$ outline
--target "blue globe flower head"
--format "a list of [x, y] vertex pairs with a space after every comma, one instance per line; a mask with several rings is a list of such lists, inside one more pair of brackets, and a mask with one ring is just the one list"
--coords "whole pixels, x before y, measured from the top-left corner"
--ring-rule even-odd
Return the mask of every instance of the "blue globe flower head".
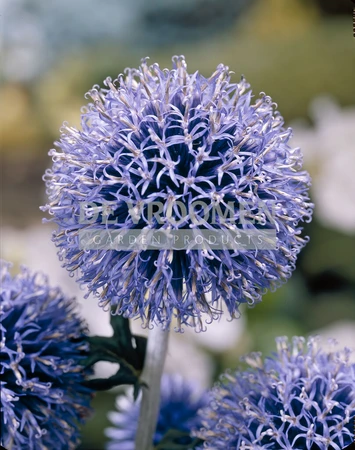
[[60, 289], [50, 287], [45, 276], [39, 273], [32, 274], [24, 267], [18, 275], [12, 277], [9, 271], [10, 264], [4, 262], [1, 268], [1, 326], [1, 353], [0, 362], [1, 384], [1, 445], [8, 449], [18, 450], [75, 449], [79, 443], [78, 423], [83, 421], [90, 411], [91, 391], [81, 384], [85, 380], [86, 372], [81, 363], [88, 349], [84, 339], [85, 326], [75, 312], [73, 300], [64, 296]]
[[[199, 409], [208, 405], [208, 395], [205, 393], [199, 394], [199, 389], [193, 382], [184, 380], [180, 375], [164, 375], [162, 379], [161, 390], [161, 399], [160, 410], [156, 429], [154, 437], [154, 445], [158, 445], [168, 431], [174, 429], [180, 431], [189, 433], [195, 429], [199, 429], [201, 425], [201, 419], [197, 413]], [[111, 439], [106, 446], [107, 450], [135, 450], [135, 439], [138, 422], [140, 406], [140, 398], [135, 402], [127, 396], [119, 396], [116, 401], [117, 408], [118, 412], [110, 412], [108, 416], [113, 426], [105, 430], [105, 434]]]
[[[288, 145], [293, 130], [284, 128], [282, 118], [269, 97], [263, 93], [254, 101], [249, 85], [243, 77], [239, 83], [231, 83], [231, 72], [222, 63], [208, 79], [197, 72], [189, 74], [184, 56], [173, 57], [173, 69], [161, 70], [157, 63], [149, 66], [145, 58], [139, 69], [128, 69], [114, 81], [106, 78], [104, 89], [96, 86], [88, 93], [93, 101], [83, 109], [81, 130], [63, 124], [61, 139], [50, 153], [53, 159], [52, 169], [47, 171], [45, 177], [49, 202], [43, 209], [49, 211], [58, 227], [53, 239], [59, 249], [59, 254], [70, 273], [80, 269], [80, 281], [99, 297], [101, 306], [111, 305], [114, 314], [122, 314], [126, 317], [140, 317], [146, 325], [159, 323], [167, 328], [175, 316], [180, 330], [183, 323], [202, 330], [205, 326], [202, 319], [207, 312], [209, 322], [221, 316], [223, 301], [231, 317], [238, 317], [240, 303], [257, 304], [266, 290], [275, 288], [290, 277], [298, 254], [307, 241], [301, 234], [301, 222], [310, 220], [313, 205], [309, 202], [308, 193], [311, 178], [302, 168], [301, 150]], [[165, 233], [182, 242], [182, 247], [157, 245], [152, 240], [131, 250], [118, 240], [118, 234], [128, 235], [143, 230], [147, 233]], [[262, 248], [240, 244], [233, 233], [243, 232], [246, 241], [262, 231], [275, 233], [273, 245]]]
[[221, 378], [221, 383], [214, 388], [210, 405], [200, 412], [203, 419], [203, 427], [197, 434], [205, 441], [204, 448], [213, 449], [262, 450], [266, 449], [309, 450], [324, 450], [328, 449], [341, 450], [353, 441], [353, 423], [355, 415], [355, 365], [350, 362], [350, 350], [325, 352], [319, 346], [319, 338], [311, 337], [307, 341], [301, 337], [294, 337], [291, 344], [286, 337], [276, 338], [277, 352], [271, 357], [263, 360], [260, 353], [255, 353], [243, 358], [250, 368], [246, 371], [226, 374]]

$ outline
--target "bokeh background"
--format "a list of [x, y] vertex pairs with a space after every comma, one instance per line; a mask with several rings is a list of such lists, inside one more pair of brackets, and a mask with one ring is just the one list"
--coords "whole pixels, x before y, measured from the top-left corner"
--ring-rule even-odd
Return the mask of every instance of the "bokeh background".
[[[272, 351], [275, 336], [319, 334], [325, 338], [334, 337], [343, 345], [355, 347], [355, 40], [352, 35], [352, 4], [349, 0], [103, 0], [1, 0], [1, 39], [2, 45], [0, 109], [2, 170], [2, 216], [1, 233], [2, 257], [14, 262], [14, 271], [22, 263], [48, 273], [53, 284], [60, 284], [67, 293], [76, 295], [93, 334], [110, 335], [109, 317], [99, 309], [94, 299], [83, 300], [83, 293], [60, 265], [50, 240], [51, 226], [41, 224], [42, 214], [38, 207], [46, 202], [42, 175], [51, 162], [47, 154], [60, 134], [58, 130], [64, 120], [75, 126], [80, 125], [80, 108], [85, 102], [84, 93], [108, 76], [115, 77], [127, 67], [137, 67], [142, 57], [148, 56], [162, 67], [170, 67], [172, 54], [185, 54], [190, 72], [197, 70], [208, 77], [220, 62], [229, 65], [236, 81], [243, 74], [251, 84], [255, 95], [262, 91], [273, 97], [288, 125], [294, 128], [293, 145], [303, 147], [305, 165], [313, 177], [312, 198], [316, 205], [313, 222], [305, 228], [312, 240], [299, 257], [297, 269], [288, 283], [274, 293], [269, 293], [255, 309], [245, 310], [241, 320], [231, 322], [224, 320], [209, 327], [207, 333], [197, 334], [187, 331], [182, 335], [172, 335], [166, 371], [180, 373], [199, 382], [206, 389], [226, 367], [237, 367], [240, 355], [251, 350]], [[107, 411], [113, 409], [117, 390], [97, 395], [94, 404], [97, 413], [84, 429], [82, 449], [97, 450], [104, 448], [105, 438], [103, 430], [108, 424]], [[100, 364], [96, 369], [100, 376], [110, 375], [116, 369], [109, 364]], [[145, 333], [136, 321], [133, 325], [136, 332]]]

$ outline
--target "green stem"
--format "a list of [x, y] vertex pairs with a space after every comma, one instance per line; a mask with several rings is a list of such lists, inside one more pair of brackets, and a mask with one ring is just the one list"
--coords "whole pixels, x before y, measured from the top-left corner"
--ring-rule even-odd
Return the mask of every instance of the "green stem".
[[143, 372], [142, 373], [141, 379], [148, 387], [142, 386], [142, 399], [135, 445], [136, 450], [152, 450], [153, 446], [153, 439], [155, 432], [159, 413], [160, 401], [160, 386], [168, 345], [169, 330], [164, 331], [156, 325], [149, 333]]

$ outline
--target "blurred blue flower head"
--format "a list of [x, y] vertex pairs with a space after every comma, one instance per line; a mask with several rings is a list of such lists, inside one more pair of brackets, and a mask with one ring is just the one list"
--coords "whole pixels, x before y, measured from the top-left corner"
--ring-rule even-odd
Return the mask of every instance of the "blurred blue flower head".
[[[164, 375], [162, 379], [161, 390], [161, 401], [159, 414], [156, 431], [154, 437], [154, 445], [158, 444], [169, 430], [176, 430], [189, 433], [194, 429], [198, 429], [201, 425], [201, 419], [197, 413], [199, 409], [208, 405], [208, 397], [206, 393], [199, 394], [199, 389], [194, 383], [186, 381], [180, 375]], [[109, 450], [135, 450], [135, 439], [138, 421], [140, 406], [140, 397], [136, 402], [126, 396], [119, 396], [116, 401], [118, 412], [110, 412], [108, 417], [113, 426], [104, 431], [110, 440], [106, 447]]]
[[285, 338], [277, 338], [277, 353], [263, 361], [259, 352], [243, 358], [250, 368], [246, 371], [226, 374], [222, 377], [220, 384], [214, 388], [211, 405], [201, 412], [204, 427], [198, 434], [206, 440], [205, 448], [220, 449], [231, 448], [249, 450], [277, 449], [298, 450], [320, 450], [329, 449], [340, 450], [353, 441], [353, 422], [355, 414], [355, 365], [349, 362], [350, 350], [324, 352], [320, 349], [316, 338], [310, 337], [306, 343], [304, 338], [295, 337], [291, 343]]
[[6, 448], [17, 450], [28, 449], [33, 450], [46, 449], [75, 449], [79, 443], [78, 424], [89, 414], [90, 391], [81, 384], [86, 377], [81, 362], [87, 351], [87, 344], [83, 341], [85, 329], [84, 325], [74, 311], [73, 299], [66, 298], [60, 290], [49, 286], [46, 278], [40, 273], [31, 274], [25, 267], [18, 276], [12, 277], [9, 271], [10, 264], [3, 262], [1, 269], [1, 357], [0, 362], [1, 384], [1, 444]]
[[[301, 236], [301, 223], [311, 218], [312, 206], [308, 199], [309, 175], [301, 170], [302, 158], [300, 150], [291, 148], [288, 143], [292, 130], [283, 128], [283, 120], [269, 97], [263, 94], [253, 102], [249, 84], [243, 79], [238, 83], [232, 83], [229, 68], [221, 64], [208, 79], [197, 73], [189, 74], [184, 57], [173, 57], [173, 69], [160, 69], [158, 64], [148, 65], [145, 58], [139, 69], [128, 69], [114, 81], [107, 77], [106, 88], [94, 87], [89, 93], [93, 102], [83, 109], [81, 131], [64, 124], [57, 151], [52, 149], [53, 167], [45, 174], [49, 203], [44, 209], [49, 211], [58, 227], [54, 239], [66, 267], [71, 271], [81, 268], [80, 281], [99, 297], [102, 306], [112, 305], [113, 312], [130, 318], [140, 316], [146, 324], [157, 322], [167, 327], [175, 315], [180, 330], [181, 323], [203, 328], [202, 315], [207, 312], [211, 320], [219, 318], [223, 300], [231, 317], [238, 317], [240, 303], [257, 304], [267, 289], [274, 289], [291, 275], [298, 253], [308, 240]], [[134, 230], [148, 230], [180, 230], [275, 232], [275, 246], [271, 249], [213, 249], [208, 246], [184, 251], [173, 249], [143, 249], [136, 251], [82, 248], [80, 232]]]

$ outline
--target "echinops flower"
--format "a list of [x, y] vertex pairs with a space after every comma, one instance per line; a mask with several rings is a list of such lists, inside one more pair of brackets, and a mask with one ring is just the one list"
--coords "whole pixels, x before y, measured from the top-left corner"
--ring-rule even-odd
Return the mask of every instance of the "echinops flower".
[[353, 441], [353, 423], [355, 415], [355, 365], [350, 362], [350, 350], [324, 352], [319, 346], [317, 338], [311, 337], [307, 341], [301, 337], [294, 337], [291, 344], [287, 338], [276, 338], [277, 346], [277, 353], [263, 361], [260, 353], [255, 353], [243, 358], [249, 366], [248, 370], [225, 374], [221, 379], [221, 383], [214, 388], [210, 405], [200, 412], [203, 419], [203, 428], [196, 434], [206, 441], [203, 448], [212, 449], [258, 450], [271, 449], [304, 450], [324, 450], [328, 449], [341, 450]]
[[[160, 408], [156, 430], [154, 436], [154, 445], [158, 445], [166, 433], [170, 430], [176, 430], [189, 433], [194, 429], [198, 429], [201, 425], [201, 419], [197, 413], [199, 409], [208, 405], [208, 395], [205, 393], [199, 393], [199, 389], [193, 382], [184, 380], [180, 375], [164, 375], [162, 379], [161, 390]], [[106, 429], [105, 433], [110, 440], [106, 447], [107, 450], [135, 450], [135, 438], [137, 429], [140, 406], [140, 398], [135, 402], [127, 396], [118, 396], [116, 402], [117, 411], [109, 413], [108, 417], [113, 426]], [[184, 437], [184, 443], [187, 445], [188, 436]]]
[[[71, 273], [80, 268], [80, 282], [99, 297], [101, 306], [112, 305], [112, 312], [132, 318], [140, 317], [146, 325], [159, 322], [167, 329], [173, 317], [177, 318], [179, 330], [183, 323], [203, 329], [202, 316], [207, 312], [212, 320], [221, 316], [223, 300], [231, 317], [238, 317], [240, 303], [256, 304], [267, 289], [274, 289], [291, 275], [299, 252], [308, 239], [300, 236], [302, 222], [310, 220], [312, 209], [308, 196], [310, 180], [307, 172], [301, 170], [302, 160], [300, 149], [288, 146], [292, 130], [283, 128], [283, 120], [269, 97], [263, 94], [253, 102], [250, 87], [243, 77], [239, 83], [232, 83], [229, 68], [221, 64], [208, 79], [197, 73], [189, 74], [184, 57], [173, 57], [173, 70], [160, 69], [158, 64], [148, 65], [145, 58], [139, 69], [128, 69], [114, 81], [106, 79], [104, 89], [96, 86], [89, 92], [93, 102], [83, 109], [81, 130], [64, 123], [60, 140], [51, 152], [54, 167], [45, 174], [49, 204], [42, 209], [49, 211], [58, 227], [53, 238], [64, 264]], [[275, 246], [270, 249], [248, 248], [211, 248], [205, 241], [201, 248], [142, 248], [129, 251], [118, 248], [89, 248], [82, 244], [80, 233], [121, 231], [137, 230], [250, 232], [275, 231]]]
[[9, 271], [10, 264], [3, 262], [1, 269], [1, 326], [1, 353], [0, 362], [1, 384], [1, 445], [8, 449], [19, 450], [29, 450], [76, 449], [79, 443], [78, 423], [83, 421], [90, 411], [91, 391], [82, 384], [87, 374], [81, 363], [88, 350], [85, 340], [85, 326], [75, 312], [73, 300], [64, 296], [60, 289], [50, 287], [45, 276], [39, 273], [31, 273], [24, 267], [18, 275], [12, 277]]

